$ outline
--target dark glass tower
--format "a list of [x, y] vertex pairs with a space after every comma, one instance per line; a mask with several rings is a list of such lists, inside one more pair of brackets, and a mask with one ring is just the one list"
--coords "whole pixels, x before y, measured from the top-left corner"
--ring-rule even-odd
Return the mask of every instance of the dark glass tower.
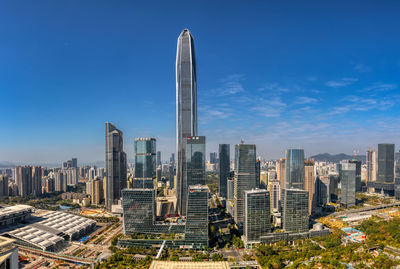
[[286, 152], [286, 156], [285, 179], [285, 186], [284, 188], [288, 189], [293, 188], [300, 189], [304, 189], [304, 178], [305, 174], [304, 165], [304, 149], [287, 149]]
[[135, 169], [134, 188], [146, 188], [152, 189], [154, 186], [154, 180], [156, 176], [156, 138], [134, 138], [135, 160]]
[[253, 144], [236, 144], [235, 147], [235, 164], [234, 187], [234, 195], [235, 207], [234, 216], [235, 222], [239, 224], [243, 224], [245, 211], [244, 208], [244, 192], [252, 189], [256, 188], [257, 184], [256, 165], [256, 146]]
[[177, 46], [176, 67], [176, 120], [177, 128], [176, 132], [177, 138], [177, 166], [176, 170], [177, 176], [177, 184], [176, 188], [177, 200], [177, 207], [179, 214], [184, 215], [182, 208], [186, 201], [182, 201], [183, 189], [183, 185], [189, 186], [185, 177], [186, 171], [185, 157], [186, 149], [186, 137], [197, 136], [197, 89], [196, 66], [193, 37], [192, 36], [188, 29], [184, 29], [178, 38]]
[[227, 197], [227, 180], [229, 176], [230, 178], [230, 145], [228, 144], [219, 144], [219, 195], [223, 197]]
[[348, 163], [354, 163], [356, 166], [356, 192], [361, 192], [362, 190], [361, 174], [362, 166], [361, 160], [353, 159], [348, 161], [350, 162]]
[[390, 183], [394, 183], [394, 149], [395, 145], [393, 144], [378, 144], [378, 166], [377, 181], [379, 182]]
[[123, 133], [112, 124], [107, 122], [105, 124], [105, 141], [106, 163], [106, 208], [111, 212], [112, 205], [118, 203], [118, 201], [121, 197], [121, 190], [126, 187], [127, 175], [127, 164], [126, 155], [123, 149]]
[[201, 185], [192, 185], [188, 187], [189, 192], [187, 202], [187, 217], [185, 233], [185, 245], [190, 245], [196, 249], [203, 249], [204, 247], [208, 247], [208, 194], [209, 190], [207, 186]]
[[354, 206], [356, 202], [356, 196], [355, 198], [356, 190], [356, 164], [354, 163], [343, 163], [341, 166], [340, 174], [341, 184], [341, 202], [344, 206], [349, 207]]
[[267, 235], [271, 231], [270, 210], [270, 195], [268, 191], [263, 189], [254, 189], [249, 191], [245, 191], [245, 211], [244, 232], [245, 244], [254, 243], [260, 243], [260, 236]]
[[283, 229], [287, 232], [307, 232], [309, 224], [308, 195], [309, 195], [308, 191], [297, 189], [283, 189], [281, 194], [282, 204], [282, 225]]
[[[181, 214], [186, 216], [186, 211], [187, 199], [188, 195], [187, 192], [189, 186], [194, 185], [205, 185], [205, 136], [194, 136], [187, 138], [186, 147], [186, 162], [185, 160], [186, 167], [184, 176], [185, 180], [182, 185], [182, 196]], [[182, 202], [186, 201], [185, 203]]]

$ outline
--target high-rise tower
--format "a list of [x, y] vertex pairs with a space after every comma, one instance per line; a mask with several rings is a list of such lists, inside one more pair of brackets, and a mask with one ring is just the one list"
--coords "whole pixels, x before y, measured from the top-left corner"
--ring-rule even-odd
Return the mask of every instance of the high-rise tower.
[[284, 188], [288, 189], [293, 188], [304, 189], [304, 178], [305, 174], [304, 169], [304, 149], [287, 149], [286, 151], [286, 155], [285, 178], [285, 186]]
[[127, 161], [125, 152], [123, 150], [123, 135], [121, 131], [116, 128], [113, 124], [106, 122], [105, 125], [105, 142], [106, 164], [106, 187], [105, 191], [106, 201], [106, 207], [110, 212], [113, 204], [116, 204], [121, 197], [121, 193], [122, 189], [126, 187], [127, 175]]
[[193, 37], [192, 36], [188, 29], [184, 29], [178, 38], [177, 46], [176, 67], [176, 120], [177, 128], [176, 132], [177, 138], [177, 166], [176, 170], [177, 178], [177, 184], [176, 188], [178, 213], [182, 214], [182, 204], [187, 202], [182, 200], [183, 185], [188, 186], [185, 178], [186, 160], [186, 137], [197, 136], [197, 89], [196, 66]]

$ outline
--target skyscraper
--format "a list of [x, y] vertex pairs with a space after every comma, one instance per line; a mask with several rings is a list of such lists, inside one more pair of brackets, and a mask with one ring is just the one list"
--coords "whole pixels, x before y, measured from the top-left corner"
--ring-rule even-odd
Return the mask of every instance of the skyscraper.
[[348, 161], [350, 162], [348, 163], [354, 163], [356, 166], [356, 192], [361, 192], [362, 190], [361, 173], [361, 169], [362, 163], [361, 165], [361, 160], [353, 159]]
[[74, 168], [78, 168], [77, 159], [78, 158], [73, 158], [71, 159], [72, 163], [72, 167]]
[[378, 182], [393, 183], [394, 181], [394, 144], [378, 144], [378, 169], [377, 180]]
[[154, 189], [154, 181], [156, 177], [156, 138], [134, 138], [135, 162], [135, 169], [134, 188], [139, 188]]
[[124, 231], [127, 235], [135, 232], [147, 233], [158, 232], [154, 230], [154, 223], [156, 215], [155, 190], [153, 189], [125, 189], [121, 191], [123, 197], [122, 202], [123, 216], [124, 214], [123, 223]]
[[184, 29], [178, 38], [177, 46], [176, 67], [176, 120], [177, 128], [176, 132], [177, 138], [177, 166], [176, 170], [177, 176], [177, 184], [176, 188], [178, 211], [182, 215], [182, 204], [186, 204], [186, 201], [182, 201], [183, 187], [184, 183], [188, 187], [185, 177], [186, 162], [186, 137], [197, 136], [197, 88], [196, 65], [193, 36], [192, 36], [188, 29]]
[[208, 196], [209, 190], [207, 186], [201, 185], [192, 185], [188, 187], [187, 212], [187, 218], [185, 232], [185, 245], [192, 245], [193, 248], [197, 249], [201, 249], [208, 246]]
[[32, 191], [32, 167], [30, 166], [17, 166], [15, 169], [15, 173], [16, 179], [15, 181], [17, 185], [19, 196], [24, 197], [30, 195]]
[[282, 224], [283, 229], [287, 232], [304, 232], [308, 231], [309, 218], [308, 213], [308, 192], [304, 190], [296, 189], [283, 189], [282, 192]]
[[286, 151], [286, 155], [285, 178], [285, 187], [283, 188], [289, 189], [291, 188], [304, 189], [304, 178], [305, 174], [304, 169], [304, 149], [287, 149]]
[[211, 152], [210, 155], [210, 163], [212, 164], [216, 164], [217, 162], [217, 153], [215, 152]]
[[227, 197], [227, 180], [230, 175], [230, 145], [228, 144], [219, 144], [219, 195], [223, 197]]
[[376, 150], [368, 149], [366, 155], [367, 173], [367, 182], [376, 181], [377, 170], [376, 157]]
[[256, 146], [253, 144], [244, 144], [243, 143], [235, 145], [235, 164], [234, 187], [234, 195], [235, 207], [234, 216], [235, 222], [239, 224], [243, 224], [244, 218], [244, 191], [249, 190], [256, 188], [257, 184], [256, 165]]
[[281, 190], [282, 189], [285, 188], [285, 166], [286, 160], [284, 159], [280, 159], [276, 161], [276, 165], [277, 179], [279, 181]]
[[279, 181], [275, 180], [272, 180], [268, 182], [267, 188], [270, 194], [270, 207], [271, 211], [278, 212], [280, 208], [281, 192], [280, 184]]
[[304, 164], [305, 176], [304, 180], [305, 179], [304, 183], [305, 189], [309, 194], [309, 199], [308, 203], [309, 209], [309, 213], [311, 216], [311, 213], [315, 205], [315, 200], [314, 196], [315, 190], [315, 181], [314, 162], [312, 161], [305, 161]]
[[8, 175], [2, 174], [0, 174], [0, 197], [7, 197], [9, 194], [8, 183]]
[[126, 187], [127, 177], [127, 161], [125, 152], [123, 150], [123, 135], [122, 131], [118, 130], [113, 124], [106, 122], [105, 125], [105, 142], [106, 164], [106, 187], [105, 191], [106, 201], [106, 207], [110, 212], [113, 204], [117, 204], [119, 199], [121, 198], [121, 190]]
[[254, 189], [252, 190], [245, 191], [245, 209], [244, 232], [244, 238], [245, 244], [260, 243], [260, 236], [265, 235], [271, 231], [270, 210], [270, 195], [268, 191], [264, 189]]
[[185, 170], [184, 179], [185, 179], [182, 183], [182, 194], [181, 205], [177, 205], [181, 207], [181, 215], [186, 215], [187, 197], [188, 187], [192, 185], [205, 185], [205, 136], [193, 136], [186, 138], [186, 152], [185, 154], [186, 158], [185, 162], [186, 166]]
[[159, 166], [162, 164], [161, 157], [161, 151], [157, 151], [157, 155], [156, 159], [157, 157], [156, 161], [156, 165]]
[[42, 170], [40, 166], [34, 166], [36, 167], [32, 167], [32, 194], [35, 196], [40, 196], [42, 193], [42, 180], [41, 173], [42, 175]]
[[340, 172], [341, 184], [341, 204], [342, 204], [347, 207], [350, 207], [355, 205], [356, 199], [355, 195], [356, 191], [356, 164], [352, 163], [342, 163]]

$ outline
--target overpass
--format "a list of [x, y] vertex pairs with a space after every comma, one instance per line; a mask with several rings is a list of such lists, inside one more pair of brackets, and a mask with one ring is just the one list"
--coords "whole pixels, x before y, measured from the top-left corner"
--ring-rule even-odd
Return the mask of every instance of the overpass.
[[36, 255], [65, 261], [70, 262], [79, 263], [89, 265], [94, 265], [98, 261], [90, 259], [81, 257], [77, 257], [64, 254], [40, 250], [16, 244], [20, 250], [31, 253]]

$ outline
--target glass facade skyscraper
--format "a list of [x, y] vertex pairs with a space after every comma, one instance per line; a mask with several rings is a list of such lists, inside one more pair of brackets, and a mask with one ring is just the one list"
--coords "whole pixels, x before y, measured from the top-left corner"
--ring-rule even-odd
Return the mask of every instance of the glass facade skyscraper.
[[253, 189], [257, 187], [256, 162], [256, 146], [253, 144], [236, 144], [235, 147], [235, 164], [234, 187], [234, 198], [235, 204], [234, 219], [237, 224], [243, 224], [244, 218], [244, 191]]
[[154, 227], [155, 218], [156, 214], [155, 191], [154, 189], [123, 189], [122, 192], [122, 196], [123, 221], [123, 225], [125, 234], [129, 234], [137, 232], [146, 233], [157, 233], [157, 231]]
[[254, 190], [245, 191], [245, 210], [244, 233], [245, 244], [258, 243], [260, 242], [260, 236], [265, 235], [271, 231], [270, 210], [270, 196], [269, 191], [262, 189], [252, 189]]
[[395, 145], [393, 144], [378, 144], [378, 166], [377, 181], [379, 182], [390, 183], [394, 183], [394, 151]]
[[196, 65], [193, 36], [192, 36], [188, 29], [184, 29], [178, 38], [177, 46], [176, 65], [176, 122], [177, 126], [176, 130], [177, 140], [177, 168], [176, 166], [177, 182], [176, 190], [177, 198], [177, 207], [178, 211], [181, 215], [185, 215], [181, 208], [187, 203], [182, 197], [184, 189], [183, 190], [183, 185], [188, 186], [185, 178], [186, 160], [186, 137], [197, 136], [197, 88]]
[[[188, 186], [193, 185], [205, 185], [205, 136], [194, 136], [192, 137], [186, 137], [186, 158], [185, 162], [186, 166], [184, 177], [186, 180], [182, 182], [182, 203], [187, 200], [187, 196]], [[186, 215], [186, 204], [182, 204], [181, 209], [182, 215]]]
[[356, 192], [361, 192], [362, 190], [361, 173], [361, 169], [362, 163], [361, 165], [361, 160], [353, 159], [348, 161], [350, 162], [348, 163], [354, 163], [356, 166]]
[[106, 122], [105, 125], [105, 142], [106, 164], [106, 189], [105, 193], [106, 199], [106, 206], [107, 210], [111, 211], [113, 204], [117, 204], [119, 199], [121, 198], [121, 191], [126, 187], [127, 177], [127, 161], [125, 152], [123, 150], [123, 135], [122, 131], [118, 130], [113, 124]]
[[156, 138], [134, 138], [135, 162], [135, 169], [134, 188], [150, 188], [150, 189], [154, 188], [154, 180], [156, 176]]
[[286, 149], [285, 178], [285, 187], [283, 188], [289, 189], [291, 188], [304, 189], [304, 178], [305, 174], [304, 167], [304, 149]]
[[227, 197], [227, 180], [230, 176], [230, 145], [228, 144], [219, 144], [219, 195], [223, 197]]
[[341, 204], [342, 204], [347, 207], [350, 207], [355, 205], [356, 199], [355, 195], [356, 191], [356, 164], [354, 163], [342, 163], [341, 166], [340, 174], [341, 184]]
[[287, 232], [304, 232], [308, 231], [309, 222], [308, 207], [308, 192], [304, 190], [296, 189], [283, 189], [281, 194], [282, 204], [282, 225], [283, 229]]
[[188, 187], [187, 212], [186, 224], [185, 233], [185, 245], [190, 245], [196, 249], [203, 249], [204, 247], [208, 247], [208, 196], [209, 190], [207, 186], [201, 185], [192, 185]]

